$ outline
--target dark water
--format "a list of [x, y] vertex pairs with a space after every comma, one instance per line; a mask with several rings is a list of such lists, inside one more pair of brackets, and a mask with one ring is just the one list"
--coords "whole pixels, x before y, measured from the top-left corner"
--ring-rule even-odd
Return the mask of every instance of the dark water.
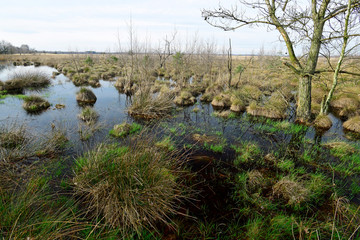
[[[102, 87], [96, 88], [91, 88], [97, 97], [97, 101], [93, 107], [100, 115], [98, 122], [100, 130], [95, 133], [94, 136], [87, 141], [81, 141], [80, 137], [79, 130], [87, 127], [77, 117], [81, 111], [81, 107], [77, 103], [75, 97], [80, 88], [75, 86], [68, 78], [61, 74], [51, 81], [51, 86], [40, 90], [26, 90], [25, 95], [38, 94], [44, 97], [52, 104], [51, 108], [37, 115], [28, 114], [22, 107], [23, 100], [15, 97], [8, 97], [2, 100], [0, 107], [0, 124], [14, 123], [24, 123], [33, 131], [44, 134], [52, 130], [52, 124], [66, 128], [70, 139], [76, 151], [80, 152], [93, 145], [108, 138], [108, 132], [114, 125], [127, 121], [135, 121], [125, 112], [130, 101], [124, 94], [120, 94], [113, 85], [113, 82], [105, 81], [100, 81]], [[274, 145], [290, 141], [291, 136], [286, 134], [268, 135], [264, 135], [254, 130], [257, 127], [263, 123], [260, 122], [251, 122], [244, 112], [233, 119], [226, 120], [213, 116], [213, 107], [209, 104], [204, 104], [199, 101], [197, 105], [178, 110], [174, 118], [164, 120], [164, 126], [168, 128], [180, 126], [187, 133], [191, 131], [221, 136], [225, 140], [228, 145], [239, 140], [255, 140], [264, 146], [271, 147], [270, 145]], [[342, 128], [342, 121], [333, 115], [329, 114], [333, 124], [332, 128], [320, 137], [311, 126], [307, 131], [305, 136], [310, 139], [323, 142], [334, 140], [347, 140]], [[5, 81], [13, 71], [32, 71], [36, 68], [32, 66], [26, 67], [18, 66], [3, 68], [0, 72], [0, 80]], [[35, 69], [50, 75], [56, 70], [50, 67], [42, 66]], [[66, 108], [60, 109], [53, 107], [57, 104], [64, 104]], [[200, 110], [197, 114], [191, 110], [197, 106]], [[288, 121], [293, 121], [291, 114]]]

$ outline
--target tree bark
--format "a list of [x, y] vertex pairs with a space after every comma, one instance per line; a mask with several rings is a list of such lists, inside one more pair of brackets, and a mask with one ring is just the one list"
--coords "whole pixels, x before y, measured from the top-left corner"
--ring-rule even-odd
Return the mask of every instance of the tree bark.
[[308, 75], [304, 75], [306, 76], [301, 77], [299, 81], [298, 95], [297, 110], [297, 120], [301, 122], [305, 122], [310, 119], [311, 115], [311, 86], [312, 76]]

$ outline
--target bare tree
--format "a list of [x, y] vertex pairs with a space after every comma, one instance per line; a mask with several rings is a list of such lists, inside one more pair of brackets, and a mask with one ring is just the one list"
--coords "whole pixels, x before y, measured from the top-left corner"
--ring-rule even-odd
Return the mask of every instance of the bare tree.
[[[351, 5], [352, 0], [348, 0], [348, 4], [346, 12], [343, 17], [339, 16], [337, 25], [332, 27], [332, 40], [324, 47], [328, 53], [326, 56], [328, 60], [329, 65], [334, 72], [333, 77], [333, 81], [330, 89], [327, 95], [324, 96], [321, 106], [320, 115], [327, 115], [329, 110], [330, 101], [331, 101], [335, 90], [338, 84], [339, 76], [340, 73], [345, 73], [360, 76], [360, 73], [345, 72], [341, 70], [343, 64], [346, 56], [348, 55], [359, 46], [359, 43], [354, 43], [349, 47], [350, 42], [358, 37], [355, 30], [359, 30], [357, 20], [358, 16], [351, 13], [359, 10], [355, 8]], [[339, 57], [336, 65], [334, 69], [331, 63], [331, 52], [334, 51], [339, 54]], [[340, 45], [339, 51], [337, 51]]]
[[[207, 22], [213, 26], [221, 28], [226, 31], [233, 30], [246, 26], [251, 26], [266, 25], [272, 30], [277, 30], [286, 45], [289, 56], [290, 62], [283, 63], [299, 76], [297, 116], [299, 121], [307, 121], [310, 119], [311, 107], [311, 82], [316, 70], [319, 55], [322, 44], [332, 38], [330, 29], [334, 20], [336, 21], [336, 17], [347, 11], [347, 0], [312, 0], [307, 2], [303, 2], [284, 0], [239, 0], [242, 10], [238, 9], [236, 5], [229, 8], [221, 6], [213, 10], [203, 10], [202, 15]], [[295, 47], [300, 44], [305, 44], [307, 50], [304, 62], [300, 61], [300, 57], [295, 54]], [[358, 0], [351, 0], [350, 4], [352, 8], [359, 7], [360, 3]], [[245, 8], [250, 14], [246, 15]], [[251, 14], [255, 10], [257, 15]]]
[[[175, 53], [174, 52], [172, 45], [175, 39], [177, 34], [177, 30], [175, 28], [174, 32], [168, 37], [166, 34], [164, 41], [163, 42], [159, 42], [159, 46], [158, 49], [155, 50], [155, 54], [158, 56], [160, 68], [166, 68], [166, 62], [169, 58], [171, 56]], [[163, 45], [163, 46], [160, 45], [164, 44]]]

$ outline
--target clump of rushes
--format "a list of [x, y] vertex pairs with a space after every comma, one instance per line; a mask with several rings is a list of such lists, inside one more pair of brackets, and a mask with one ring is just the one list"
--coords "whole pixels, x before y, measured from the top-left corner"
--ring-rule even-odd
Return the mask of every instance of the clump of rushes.
[[97, 98], [96, 96], [90, 89], [82, 87], [77, 93], [76, 96], [76, 100], [81, 104], [95, 104], [96, 100], [97, 102]]
[[34, 87], [32, 88], [40, 87], [44, 87], [50, 84], [50, 76], [43, 72], [38, 70], [34, 70], [30, 71], [31, 70], [27, 71], [22, 71], [14, 72], [4, 84], [3, 88], [4, 90], [13, 91], [21, 91], [25, 88]]
[[46, 109], [50, 107], [50, 103], [46, 100], [36, 95], [31, 95], [24, 98], [23, 108], [28, 112], [38, 112]]
[[88, 205], [89, 211], [94, 217], [104, 219], [107, 225], [121, 230], [123, 237], [134, 231], [140, 233], [142, 229], [154, 228], [157, 221], [168, 223], [170, 215], [177, 212], [176, 208], [184, 190], [179, 182], [180, 166], [178, 165], [180, 161], [174, 154], [169, 155], [166, 151], [162, 151], [157, 148], [153, 148], [148, 139], [144, 141], [137, 138], [127, 146], [120, 146], [115, 144], [109, 145], [102, 144], [94, 150], [87, 153], [82, 157], [76, 160], [75, 173], [73, 180], [76, 192], [84, 201]]
[[140, 131], [142, 129], [142, 125], [135, 123], [130, 124], [126, 122], [123, 122], [125, 123], [115, 125], [109, 132], [110, 135], [114, 137], [125, 137], [129, 135], [133, 134]]
[[128, 108], [128, 112], [131, 116], [144, 119], [155, 119], [170, 116], [171, 112], [173, 109], [173, 104], [172, 104], [174, 96], [170, 93], [166, 93], [155, 96], [149, 91], [144, 91], [140, 93], [135, 95], [132, 102], [131, 106]]
[[80, 119], [87, 123], [94, 123], [98, 119], [99, 115], [92, 107], [88, 106], [86, 106], [78, 116]]

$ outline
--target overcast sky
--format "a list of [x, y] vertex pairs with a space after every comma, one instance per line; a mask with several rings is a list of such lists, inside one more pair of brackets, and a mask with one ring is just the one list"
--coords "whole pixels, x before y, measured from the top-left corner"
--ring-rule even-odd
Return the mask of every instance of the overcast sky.
[[[90, 50], [99, 51], [117, 51], [118, 34], [123, 49], [128, 48], [129, 36], [129, 23], [131, 17], [134, 30], [140, 43], [147, 39], [154, 48], [167, 35], [171, 35], [176, 28], [178, 42], [184, 42], [188, 39], [192, 39], [195, 34], [204, 41], [215, 41], [219, 47], [227, 43], [230, 37], [232, 41], [234, 54], [257, 53], [262, 46], [268, 51], [285, 49], [278, 41], [277, 32], [267, 32], [265, 28], [239, 29], [234, 32], [227, 32], [209, 25], [201, 18], [201, 9], [218, 7], [219, 0], [95, 0], [61, 0], [57, 1], [41, 0], [18, 0], [14, 1], [6, 1], [1, 5], [0, 14], [0, 40], [5, 40], [16, 46], [26, 44], [37, 50], [61, 50], [66, 51], [71, 50], [86, 51]], [[219, 2], [232, 2], [228, 0]]]

